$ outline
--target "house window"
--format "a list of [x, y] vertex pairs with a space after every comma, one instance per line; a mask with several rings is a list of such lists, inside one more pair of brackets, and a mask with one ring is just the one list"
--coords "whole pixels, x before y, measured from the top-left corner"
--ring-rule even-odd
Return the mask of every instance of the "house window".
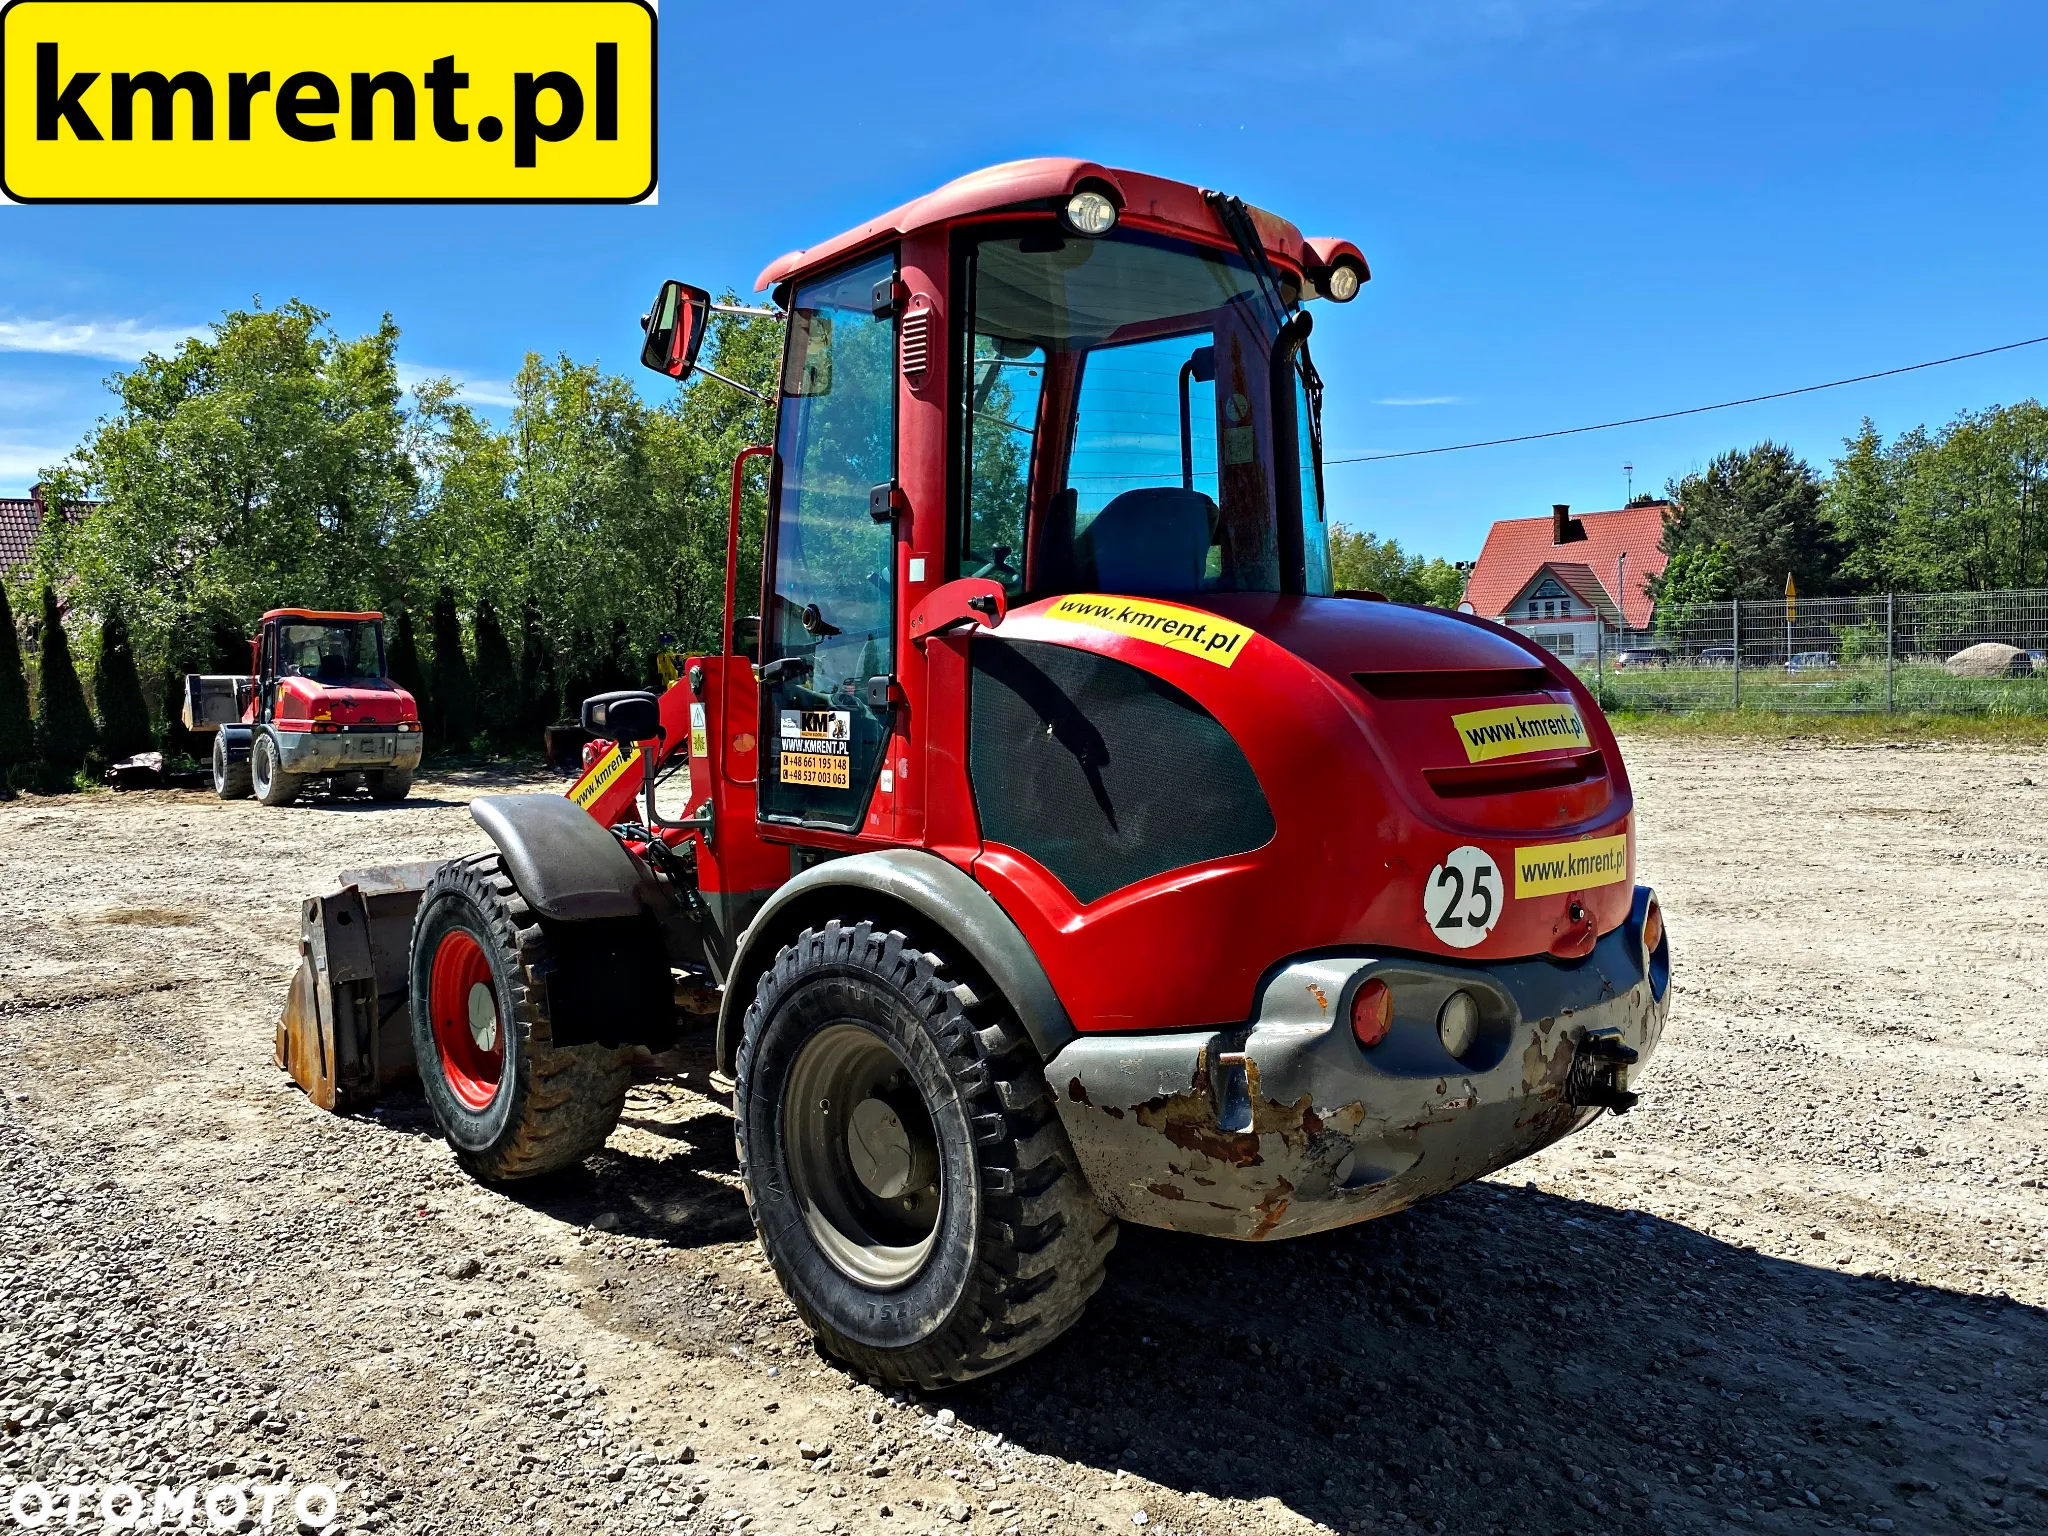
[[1540, 616], [1541, 608], [1540, 603], [1532, 599], [1529, 604], [1529, 615], [1532, 620]]
[[1555, 653], [1561, 656], [1571, 656], [1575, 654], [1575, 636], [1573, 632], [1565, 631], [1556, 635]]

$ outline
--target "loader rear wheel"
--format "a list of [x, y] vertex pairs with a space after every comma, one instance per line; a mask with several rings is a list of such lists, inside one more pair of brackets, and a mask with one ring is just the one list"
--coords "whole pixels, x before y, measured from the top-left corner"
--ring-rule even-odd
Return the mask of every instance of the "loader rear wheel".
[[283, 769], [281, 753], [273, 737], [266, 732], [258, 732], [252, 746], [250, 775], [255, 796], [264, 806], [275, 807], [291, 804], [298, 796], [304, 784], [303, 777]]
[[396, 802], [404, 800], [410, 792], [413, 775], [410, 768], [390, 768], [381, 770], [373, 770], [366, 775], [369, 792], [373, 799], [380, 802]]
[[939, 956], [871, 923], [833, 923], [801, 933], [759, 980], [739, 1048], [735, 1097], [740, 1164], [753, 1223], [784, 1289], [825, 1350], [866, 1375], [893, 1384], [935, 1388], [972, 1379], [1033, 1353], [1072, 1326], [1099, 1285], [1118, 1228], [1085, 1187], [1030, 1042], [995, 993], [949, 979]]
[[219, 799], [230, 800], [249, 797], [251, 791], [251, 773], [248, 761], [233, 762], [229, 760], [224, 732], [216, 731], [212, 759], [213, 784]]
[[595, 1044], [555, 1046], [546, 977], [556, 968], [556, 946], [542, 924], [519, 895], [495, 851], [445, 863], [428, 882], [414, 925], [411, 950], [411, 1017], [415, 1054], [425, 1094], [458, 1160], [471, 1175], [490, 1183], [542, 1175], [574, 1164], [602, 1145], [618, 1122], [639, 1049]]

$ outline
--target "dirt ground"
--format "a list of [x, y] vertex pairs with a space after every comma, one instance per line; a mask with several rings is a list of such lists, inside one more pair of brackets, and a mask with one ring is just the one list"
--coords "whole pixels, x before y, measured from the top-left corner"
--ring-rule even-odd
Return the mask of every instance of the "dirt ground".
[[[1665, 899], [1679, 978], [1671, 1027], [1637, 1109], [1480, 1184], [1378, 1224], [1276, 1246], [1228, 1246], [1126, 1227], [1105, 1287], [1079, 1326], [1049, 1351], [985, 1383], [928, 1400], [882, 1395], [819, 1359], [757, 1257], [736, 1183], [728, 1114], [690, 1078], [636, 1088], [611, 1144], [578, 1172], [501, 1193], [462, 1178], [415, 1095], [353, 1119], [318, 1113], [269, 1065], [271, 1031], [294, 955], [298, 899], [348, 865], [465, 853], [484, 843], [462, 806], [474, 792], [555, 785], [482, 776], [426, 781], [405, 807], [315, 801], [282, 811], [176, 792], [0, 804], [0, 1532], [43, 1512], [21, 1485], [336, 1484], [339, 1529], [400, 1533], [900, 1533], [1551, 1532], [2048, 1529], [2048, 752], [1636, 742], [1629, 748], [1641, 805], [1640, 870]], [[77, 1528], [99, 1528], [98, 1491], [85, 1491]]]

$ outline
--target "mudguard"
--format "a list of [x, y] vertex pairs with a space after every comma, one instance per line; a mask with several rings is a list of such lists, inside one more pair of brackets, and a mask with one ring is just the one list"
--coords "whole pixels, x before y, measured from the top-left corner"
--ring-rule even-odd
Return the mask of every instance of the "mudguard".
[[253, 749], [254, 726], [245, 724], [232, 724], [219, 727], [221, 739], [225, 746], [227, 761], [231, 763], [246, 762], [250, 760]]
[[[736, 1057], [742, 1022], [760, 974], [771, 965], [778, 950], [805, 927], [819, 925], [835, 917], [885, 916], [889, 905], [912, 911], [946, 936], [998, 987], [1043, 1059], [1048, 1061], [1078, 1033], [1022, 933], [989, 893], [957, 867], [922, 849], [894, 849], [830, 859], [801, 872], [777, 889], [740, 937], [720, 1009], [716, 1050], [721, 1068], [729, 1072]], [[863, 911], [860, 897], [881, 899]]]
[[641, 873], [613, 835], [572, 801], [554, 794], [479, 797], [470, 803], [471, 817], [495, 843], [518, 892], [536, 912], [555, 921], [576, 922], [636, 916], [645, 912]]

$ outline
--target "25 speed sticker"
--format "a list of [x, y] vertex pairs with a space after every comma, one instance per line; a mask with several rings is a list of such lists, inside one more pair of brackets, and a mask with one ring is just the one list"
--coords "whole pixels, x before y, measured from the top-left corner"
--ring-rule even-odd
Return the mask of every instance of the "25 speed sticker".
[[1425, 920], [1436, 938], [1452, 948], [1465, 949], [1481, 943], [1496, 925], [1502, 910], [1505, 891], [1500, 870], [1488, 853], [1477, 846], [1467, 845], [1453, 851], [1431, 870], [1424, 885], [1423, 906]]

